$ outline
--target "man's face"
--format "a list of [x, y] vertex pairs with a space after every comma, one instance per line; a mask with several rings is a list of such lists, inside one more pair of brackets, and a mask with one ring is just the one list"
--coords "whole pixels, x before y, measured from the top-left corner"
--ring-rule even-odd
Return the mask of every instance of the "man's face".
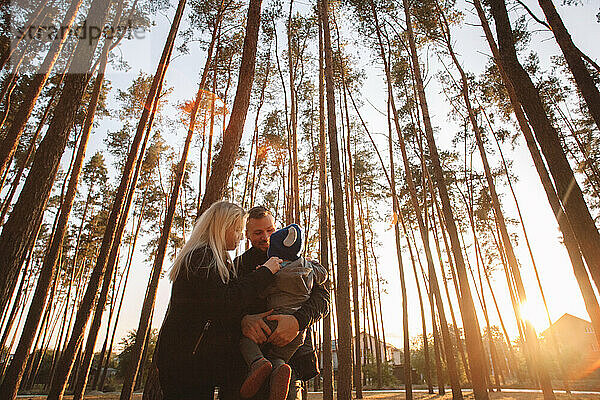
[[269, 237], [275, 230], [275, 222], [274, 217], [270, 215], [266, 215], [265, 217], [258, 219], [248, 218], [246, 226], [246, 236], [250, 241], [253, 247], [257, 248], [264, 252], [268, 251], [269, 243]]

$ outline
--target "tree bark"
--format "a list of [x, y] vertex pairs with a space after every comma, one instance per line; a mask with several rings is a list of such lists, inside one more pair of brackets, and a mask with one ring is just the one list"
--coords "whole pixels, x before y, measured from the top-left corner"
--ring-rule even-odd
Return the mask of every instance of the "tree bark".
[[83, 1], [81, 0], [73, 0], [61, 24], [65, 29], [61, 29], [61, 35], [59, 40], [54, 40], [43, 62], [30, 85], [26, 88], [26, 93], [4, 138], [0, 147], [0, 176], [6, 167], [8, 169], [8, 161], [18, 145], [19, 139], [32, 112], [36, 101], [40, 94], [61, 51], [68, 37], [68, 33], [73, 23], [79, 9]]
[[33, 339], [33, 333], [37, 329], [51, 282], [56, 271], [56, 265], [58, 258], [58, 254], [62, 247], [67, 228], [68, 221], [77, 190], [77, 186], [84, 159], [96, 109], [102, 88], [110, 44], [108, 40], [103, 47], [101, 67], [96, 79], [88, 108], [79, 146], [73, 167], [67, 191], [61, 207], [57, 226], [47, 253], [46, 253], [30, 309], [18, 347], [7, 374], [0, 387], [0, 397], [8, 399], [16, 398], [17, 391], [24, 372], [27, 356], [30, 350]]
[[106, 270], [108, 254], [111, 248], [126, 193], [133, 173], [133, 167], [137, 159], [139, 147], [155, 101], [158, 101], [158, 90], [164, 78], [172, 50], [174, 41], [185, 5], [185, 0], [181, 0], [172, 25], [155, 75], [130, 150], [121, 180], [109, 218], [95, 267], [92, 272], [85, 294], [78, 312], [71, 337], [57, 368], [55, 381], [48, 396], [48, 400], [58, 400], [62, 398], [66, 386], [67, 380], [73, 366], [75, 354], [83, 338], [84, 329], [87, 324], [100, 281]]
[[[73, 122], [91, 72], [89, 71], [98, 41], [93, 39], [91, 47], [87, 41], [80, 41], [77, 46], [72, 64], [70, 68], [71, 73], [65, 78], [62, 94], [56, 107], [47, 132], [39, 147], [29, 174], [18, 199], [0, 235], [0, 265], [4, 266], [0, 274], [0, 310], [4, 310], [5, 305], [14, 289], [18, 272], [21, 266], [25, 252], [26, 238], [32, 234], [38, 216], [42, 214], [48, 199]], [[94, 0], [90, 7], [87, 21], [90, 26], [103, 26], [111, 0]]]
[[352, 330], [350, 326], [351, 321], [348, 254], [346, 229], [345, 224], [344, 197], [341, 178], [340, 157], [338, 144], [333, 73], [333, 53], [330, 33], [329, 12], [329, 0], [322, 0], [318, 3], [320, 7], [321, 19], [323, 27], [323, 40], [325, 59], [325, 65], [324, 69], [327, 105], [328, 125], [328, 130], [333, 196], [337, 262], [337, 277], [336, 298], [338, 329], [338, 377], [337, 396], [338, 400], [352, 400], [352, 356], [351, 352]]
[[591, 75], [584, 62], [582, 54], [573, 42], [569, 33], [555, 7], [551, 0], [537, 0], [544, 13], [558, 44], [561, 49], [569, 68], [572, 73], [578, 87], [598, 128], [600, 128], [600, 93]]
[[208, 50], [207, 59], [190, 118], [190, 123], [181, 156], [173, 182], [173, 186], [160, 236], [157, 250], [148, 286], [142, 308], [135, 340], [131, 353], [132, 369], [127, 371], [120, 396], [120, 400], [129, 400], [132, 396], [150, 328], [151, 316], [153, 312], [159, 280], [166, 252], [172, 224], [185, 171], [189, 149], [194, 132], [197, 112], [203, 97], [204, 92], [203, 88], [208, 72], [210, 62], [212, 58], [212, 50], [224, 10], [220, 10], [218, 18], [216, 22], [212, 40]]
[[[353, 370], [354, 376], [353, 376], [356, 395], [357, 399], [363, 399], [361, 353], [362, 355], [360, 340], [360, 316], [359, 293], [359, 283], [357, 259], [356, 238], [355, 205], [355, 188], [354, 169], [352, 157], [350, 134], [351, 130], [351, 124], [349, 116], [346, 95], [346, 86], [344, 68], [340, 61], [340, 69], [342, 84], [343, 103], [345, 114], [347, 131], [345, 141], [345, 151], [347, 159], [347, 168], [346, 190], [347, 194], [346, 199], [348, 215], [348, 230], [350, 265], [352, 292], [355, 340], [353, 349], [355, 362]], [[338, 32], [338, 51], [341, 51]], [[362, 311], [366, 314], [366, 309]]]
[[565, 246], [572, 264], [573, 270], [581, 291], [588, 314], [592, 322], [598, 343], [600, 343], [600, 307], [592, 286], [574, 233], [570, 223], [565, 217], [565, 212], [547, 170], [528, 122], [524, 114], [522, 107], [517, 98], [515, 90], [503, 67], [498, 48], [494, 39], [482, 6], [479, 0], [474, 0], [474, 4], [481, 22], [487, 40], [507, 91], [516, 118], [524, 137], [548, 200], [563, 236]]
[[[398, 114], [395, 104], [393, 92], [391, 73], [389, 65], [386, 56], [374, 1], [371, 1], [371, 8], [374, 18], [378, 41], [380, 55], [383, 63], [386, 76], [388, 93], [388, 108], [391, 108], [394, 123], [398, 136], [406, 178], [406, 182], [409, 190], [411, 204], [414, 209], [426, 257], [430, 282], [430, 290], [436, 298], [436, 302], [440, 319], [440, 324], [446, 357], [449, 376], [454, 396], [458, 399], [462, 399], [462, 394], [454, 354], [453, 347], [449, 333], [442, 301], [432, 256], [427, 229], [425, 228], [422, 217], [421, 208], [418, 201], [409, 161], [401, 131]], [[409, 372], [405, 365], [405, 379], [410, 380]], [[410, 365], [409, 355], [405, 351], [406, 365]], [[391, 127], [389, 133], [391, 137]]]
[[0, 70], [2, 70], [7, 64], [11, 57], [15, 52], [17, 50], [18, 46], [25, 37], [29, 31], [37, 21], [40, 21], [40, 16], [44, 10], [47, 14], [46, 6], [49, 0], [42, 0], [37, 6], [37, 8], [30, 13], [27, 21], [24, 25], [22, 32], [19, 37], [12, 41], [6, 50], [3, 50], [0, 54]]
[[206, 185], [206, 189], [199, 211], [199, 215], [207, 209], [213, 203], [222, 198], [235, 163], [248, 110], [255, 68], [256, 53], [260, 23], [260, 12], [262, 0], [250, 0], [244, 43], [237, 89], [228, 126], [223, 135], [222, 147], [212, 166], [212, 171]]
[[[323, 30], [321, 18], [321, 13], [317, 12], [319, 36], [319, 54], [318, 58], [319, 62], [318, 87], [319, 99], [319, 250], [319, 259], [322, 266], [329, 272], [329, 249], [328, 245], [329, 239], [328, 220], [329, 222], [328, 212], [329, 210], [327, 198], [328, 191], [326, 142], [325, 123], [324, 77], [323, 54]], [[333, 400], [334, 391], [333, 386], [333, 373], [332, 352], [331, 311], [323, 319], [322, 325], [323, 329], [322, 351], [323, 363], [323, 369], [321, 374], [323, 378], [323, 400]]]
[[512, 32], [504, 0], [494, 0], [490, 2], [492, 14], [495, 20], [499, 47], [500, 60], [507, 75], [511, 82], [513, 87], [520, 87], [516, 94], [528, 117], [536, 138], [546, 159], [550, 173], [553, 177], [557, 192], [586, 262], [597, 287], [600, 286], [600, 235], [591, 216], [580, 187], [576, 180], [571, 167], [562, 149], [557, 131], [552, 125], [545, 112], [538, 92], [527, 73], [517, 59]]
[[[470, 289], [464, 261], [456, 228], [453, 213], [437, 148], [429, 115], [429, 111], [422, 78], [412, 25], [408, 0], [403, 0], [413, 70], [425, 128], [426, 138], [430, 152], [431, 161], [433, 166], [433, 175], [442, 203], [442, 209], [450, 238], [451, 245], [460, 285], [463, 304], [463, 311], [462, 316], [467, 346], [473, 389], [476, 399], [488, 400], [487, 387], [485, 373], [485, 362], [480, 330]], [[442, 320], [442, 329], [444, 329]]]

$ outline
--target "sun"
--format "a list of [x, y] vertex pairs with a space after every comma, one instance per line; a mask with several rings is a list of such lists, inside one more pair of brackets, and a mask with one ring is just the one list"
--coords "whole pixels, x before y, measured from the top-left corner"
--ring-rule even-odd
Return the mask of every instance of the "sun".
[[532, 302], [530, 299], [521, 303], [519, 307], [522, 318], [530, 322], [538, 333], [548, 327], [548, 320], [547, 316], [546, 311], [543, 305], [537, 302]]

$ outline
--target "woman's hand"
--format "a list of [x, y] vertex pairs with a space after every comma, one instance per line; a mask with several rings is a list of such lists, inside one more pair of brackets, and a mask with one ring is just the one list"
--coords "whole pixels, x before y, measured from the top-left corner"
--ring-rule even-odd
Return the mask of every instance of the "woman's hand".
[[273, 274], [280, 270], [282, 261], [283, 260], [277, 257], [272, 257], [264, 263], [263, 266], [267, 267]]

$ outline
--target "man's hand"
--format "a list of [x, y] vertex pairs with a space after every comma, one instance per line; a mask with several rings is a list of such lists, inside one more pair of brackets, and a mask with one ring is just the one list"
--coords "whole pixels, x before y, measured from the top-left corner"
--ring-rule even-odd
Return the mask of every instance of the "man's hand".
[[286, 345], [292, 341], [299, 333], [299, 327], [298, 320], [292, 315], [285, 315], [282, 314], [278, 315], [271, 315], [266, 318], [269, 320], [274, 320], [278, 322], [276, 330], [269, 336], [268, 342], [276, 346], [281, 347]]
[[257, 344], [261, 344], [266, 342], [270, 334], [271, 336], [271, 330], [265, 322], [263, 318], [270, 315], [274, 310], [270, 310], [263, 313], [251, 315], [247, 315], [242, 318], [241, 322], [241, 326], [242, 334], [247, 337], [253, 341]]

